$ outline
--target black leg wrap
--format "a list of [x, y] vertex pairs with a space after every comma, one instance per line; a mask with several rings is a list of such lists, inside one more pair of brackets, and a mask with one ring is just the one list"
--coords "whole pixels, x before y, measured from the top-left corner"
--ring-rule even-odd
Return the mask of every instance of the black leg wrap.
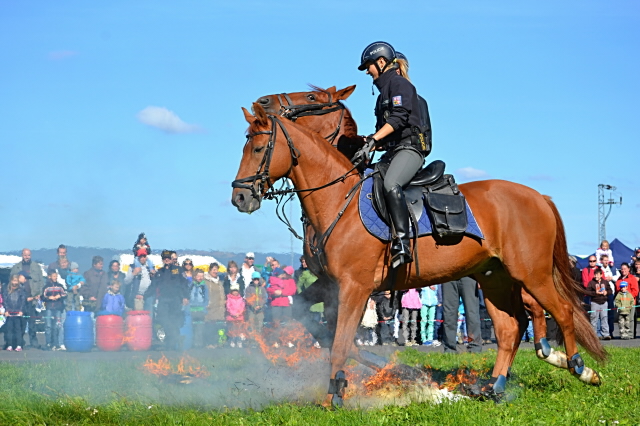
[[580, 376], [584, 370], [584, 362], [579, 353], [576, 353], [574, 356], [567, 360], [567, 365], [569, 370], [574, 374]]
[[344, 371], [339, 370], [336, 374], [334, 379], [330, 379], [330, 383], [329, 387], [328, 394], [333, 394], [332, 403], [332, 407], [342, 407], [343, 404], [344, 390], [348, 385]]

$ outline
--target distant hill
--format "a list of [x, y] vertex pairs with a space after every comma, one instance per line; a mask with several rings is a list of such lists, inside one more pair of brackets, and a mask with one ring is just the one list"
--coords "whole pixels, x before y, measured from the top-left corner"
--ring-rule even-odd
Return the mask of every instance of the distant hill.
[[[116, 259], [121, 253], [131, 253], [131, 248], [123, 249], [84, 247], [79, 247], [67, 246], [67, 255], [70, 260], [78, 263], [82, 273], [91, 267], [93, 256], [99, 255], [105, 259], [105, 268], [112, 259]], [[179, 255], [187, 254], [208, 255], [215, 257], [218, 261], [226, 265], [230, 260], [234, 260], [240, 265], [244, 260], [245, 252], [239, 253], [235, 252], [196, 250], [183, 249], [181, 250], [176, 250]], [[279, 260], [282, 265], [292, 265], [296, 270], [299, 266], [300, 253], [293, 253], [293, 264], [291, 253], [275, 253], [255, 252], [255, 263], [259, 265], [263, 264], [266, 257], [270, 256]], [[32, 259], [37, 262], [47, 265], [56, 260], [57, 252], [57, 248], [49, 249], [32, 249]], [[16, 255], [21, 256], [21, 250], [5, 252], [0, 254]], [[160, 249], [156, 250], [152, 248], [154, 254], [160, 254]]]

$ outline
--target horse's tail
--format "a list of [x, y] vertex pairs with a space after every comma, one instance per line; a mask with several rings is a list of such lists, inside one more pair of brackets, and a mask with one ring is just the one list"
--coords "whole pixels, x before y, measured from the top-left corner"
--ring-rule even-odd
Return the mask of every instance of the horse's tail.
[[573, 278], [570, 273], [569, 255], [566, 240], [565, 229], [561, 218], [557, 208], [549, 196], [544, 196], [545, 200], [553, 212], [556, 222], [556, 237], [553, 252], [553, 272], [552, 274], [555, 287], [562, 298], [571, 303], [573, 310], [573, 316], [574, 328], [577, 341], [588, 353], [598, 361], [605, 361], [608, 357], [608, 355], [598, 338], [595, 332], [583, 312], [579, 295], [583, 295], [584, 289]]

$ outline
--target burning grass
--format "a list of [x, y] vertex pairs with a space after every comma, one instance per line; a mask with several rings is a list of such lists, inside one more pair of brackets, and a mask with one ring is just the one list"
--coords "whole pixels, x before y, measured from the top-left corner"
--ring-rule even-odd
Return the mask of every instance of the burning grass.
[[[238, 393], [227, 388], [220, 396], [207, 387], [186, 387], [160, 383], [140, 368], [146, 358], [130, 359], [136, 353], [116, 354], [95, 360], [75, 362], [70, 359], [53, 359], [46, 362], [0, 362], [0, 424], [125, 424], [129, 425], [170, 424], [307, 424], [311, 422], [316, 426], [339, 424], [367, 424], [406, 425], [425, 424], [611, 424], [635, 424], [640, 416], [640, 408], [637, 403], [640, 398], [636, 363], [640, 355], [640, 348], [618, 348], [612, 347], [610, 364], [597, 367], [606, 379], [600, 388], [583, 385], [566, 371], [556, 369], [537, 359], [533, 350], [520, 350], [513, 367], [514, 377], [508, 384], [508, 389], [518, 391], [518, 398], [506, 404], [497, 404], [467, 400], [452, 404], [430, 404], [410, 403], [405, 406], [392, 405], [370, 410], [359, 409], [354, 397], [351, 405], [354, 409], [328, 412], [312, 404], [313, 399], [280, 398], [262, 406], [260, 411], [226, 407], [240, 407]], [[437, 353], [426, 354], [407, 350], [399, 355], [399, 360], [430, 372], [434, 380], [444, 383], [448, 374], [455, 374], [463, 366], [480, 372], [492, 366], [494, 353], [452, 355]], [[223, 379], [231, 383], [248, 376], [262, 387], [270, 385], [256, 377], [255, 360], [230, 350], [221, 352], [209, 351], [209, 362], [202, 360], [212, 375], [201, 380], [207, 384]], [[287, 367], [277, 367], [263, 360], [265, 369], [278, 370], [290, 387], [307, 379], [303, 376], [295, 377]], [[173, 368], [177, 368], [180, 359], [170, 359]], [[584, 356], [588, 365], [596, 365], [591, 358]], [[486, 373], [478, 373], [481, 378], [487, 377]]]
[[209, 371], [196, 359], [187, 355], [183, 355], [176, 365], [172, 365], [168, 358], [163, 355], [158, 361], [154, 361], [149, 357], [143, 365], [143, 370], [150, 373], [158, 376], [167, 377], [178, 376], [177, 382], [184, 384], [190, 383], [190, 379], [195, 378], [201, 378], [210, 376]]
[[245, 330], [244, 333], [248, 336], [249, 340], [255, 342], [258, 346], [265, 358], [274, 364], [282, 364], [296, 369], [302, 361], [313, 362], [320, 360], [322, 356], [320, 348], [314, 346], [314, 340], [302, 324], [294, 320], [285, 325], [280, 325], [263, 329], [263, 333], [256, 333], [250, 330]]

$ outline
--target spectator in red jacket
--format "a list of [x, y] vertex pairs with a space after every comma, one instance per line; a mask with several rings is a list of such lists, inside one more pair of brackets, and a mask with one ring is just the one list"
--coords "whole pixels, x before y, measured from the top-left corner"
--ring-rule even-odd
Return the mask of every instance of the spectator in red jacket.
[[629, 264], [625, 262], [621, 264], [620, 271], [620, 276], [616, 283], [616, 292], [620, 291], [620, 286], [621, 282], [626, 281], [628, 284], [628, 291], [636, 300], [640, 291], [640, 287], [637, 279], [631, 272]]
[[588, 261], [590, 265], [582, 270], [582, 282], [585, 288], [587, 287], [589, 283], [594, 277], [594, 272], [597, 267], [597, 260], [595, 255], [590, 255]]
[[271, 276], [269, 281], [270, 285], [267, 289], [271, 299], [272, 320], [275, 322], [280, 321], [286, 321], [292, 317], [292, 311], [290, 297], [296, 294], [297, 289], [296, 284], [292, 277], [294, 273], [293, 267], [287, 265], [283, 270], [284, 272], [276, 276]]

